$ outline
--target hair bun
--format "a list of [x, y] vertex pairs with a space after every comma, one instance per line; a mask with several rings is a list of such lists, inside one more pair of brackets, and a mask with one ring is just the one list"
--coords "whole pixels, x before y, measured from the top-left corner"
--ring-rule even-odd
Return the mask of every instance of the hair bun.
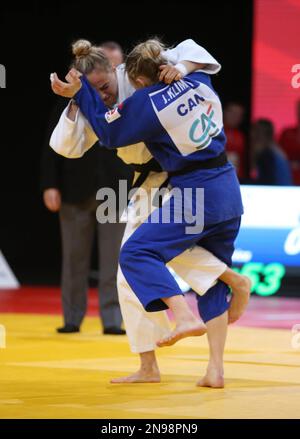
[[75, 56], [77, 58], [83, 57], [88, 55], [90, 53], [92, 46], [92, 44], [87, 40], [82, 39], [75, 41], [72, 45], [72, 52]]

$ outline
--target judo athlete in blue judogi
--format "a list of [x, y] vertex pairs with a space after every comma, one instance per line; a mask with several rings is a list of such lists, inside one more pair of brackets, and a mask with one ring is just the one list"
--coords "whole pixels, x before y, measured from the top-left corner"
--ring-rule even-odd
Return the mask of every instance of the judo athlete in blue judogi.
[[[150, 312], [171, 308], [174, 314], [176, 325], [175, 330], [167, 337], [157, 342], [159, 346], [171, 345], [181, 338], [191, 335], [202, 335], [206, 330], [195, 318], [183, 300], [181, 290], [165, 265], [169, 261], [184, 251], [198, 244], [215, 254], [221, 260], [230, 265], [236, 237], [240, 226], [240, 218], [243, 211], [239, 186], [233, 166], [228, 162], [224, 153], [225, 137], [223, 128], [221, 103], [211, 84], [210, 77], [202, 72], [192, 73], [180, 81], [168, 85], [156, 83], [152, 76], [132, 74], [134, 61], [129, 56], [126, 67], [130, 78], [136, 86], [148, 86], [138, 90], [116, 109], [108, 112], [97, 93], [90, 85], [84, 76], [80, 79], [72, 71], [73, 82], [69, 90], [98, 137], [106, 147], [115, 148], [140, 142], [144, 142], [152, 154], [170, 176], [169, 183], [173, 190], [184, 194], [190, 188], [189, 196], [180, 204], [174, 194], [151, 214], [147, 221], [138, 228], [123, 246], [120, 255], [120, 263], [124, 276], [146, 310]], [[209, 322], [217, 317], [224, 315], [228, 308], [227, 296], [228, 287], [220, 281], [203, 296], [197, 296], [200, 314], [204, 322]], [[197, 191], [200, 187], [204, 189], [203, 217], [198, 204]], [[168, 211], [170, 215], [170, 221], [166, 224], [163, 219]], [[196, 212], [195, 220], [190, 220]], [[178, 214], [183, 219], [178, 222]]]

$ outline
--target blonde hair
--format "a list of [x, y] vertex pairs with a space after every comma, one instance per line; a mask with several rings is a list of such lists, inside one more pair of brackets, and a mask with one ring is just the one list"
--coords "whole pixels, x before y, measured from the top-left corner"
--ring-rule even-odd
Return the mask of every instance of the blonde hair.
[[95, 69], [99, 69], [109, 73], [112, 69], [112, 65], [102, 49], [91, 44], [91, 42], [83, 39], [79, 39], [72, 44], [72, 52], [75, 58], [71, 66], [79, 71], [84, 74], [88, 74]]
[[159, 77], [159, 66], [167, 62], [162, 53], [166, 48], [161, 41], [157, 38], [153, 38], [137, 45], [129, 54], [126, 59], [125, 65], [126, 71], [130, 79], [134, 81], [137, 77], [141, 75], [147, 77], [153, 83], [157, 82]]

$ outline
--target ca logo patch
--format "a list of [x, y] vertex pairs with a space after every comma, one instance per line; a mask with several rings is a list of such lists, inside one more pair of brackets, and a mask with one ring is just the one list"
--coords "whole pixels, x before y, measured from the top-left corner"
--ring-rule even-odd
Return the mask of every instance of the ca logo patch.
[[[200, 143], [196, 148], [201, 149], [205, 148], [210, 142], [212, 137], [215, 137], [220, 131], [216, 124], [213, 120], [214, 112], [212, 109], [212, 105], [210, 105], [207, 112], [201, 114], [200, 119], [196, 119], [193, 123], [190, 129], [189, 136], [191, 140], [195, 143]], [[200, 136], [196, 138], [195, 131], [201, 124]]]
[[109, 111], [105, 113], [105, 118], [108, 123], [110, 123], [116, 120], [121, 117], [121, 115], [118, 110], [118, 108], [116, 108], [114, 109]]

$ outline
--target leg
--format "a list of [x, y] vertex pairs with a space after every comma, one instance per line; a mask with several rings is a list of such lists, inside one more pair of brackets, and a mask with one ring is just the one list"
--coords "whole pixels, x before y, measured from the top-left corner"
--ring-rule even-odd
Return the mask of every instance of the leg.
[[[198, 307], [200, 315], [207, 326], [207, 332], [209, 347], [209, 361], [206, 375], [198, 381], [197, 385], [201, 386], [219, 388], [224, 386], [223, 356], [227, 332], [228, 318], [228, 312], [229, 304], [227, 300], [228, 287], [224, 282], [219, 280], [217, 284], [208, 290], [204, 296], [197, 295]], [[234, 241], [237, 235], [239, 228], [239, 219], [225, 223], [222, 230], [210, 239], [204, 239], [200, 242], [206, 249], [212, 252], [226, 264], [230, 266], [234, 247]]]
[[[146, 312], [142, 305], [128, 284], [119, 266], [117, 280], [120, 306], [131, 351], [138, 354], [140, 359], [140, 367], [137, 372], [128, 376], [117, 378], [110, 381], [113, 383], [151, 383], [160, 382], [160, 374], [155, 353], [156, 345], [156, 341], [166, 335], [170, 332], [170, 323], [165, 311], [154, 312], [150, 313]], [[125, 238], [128, 236], [125, 230]]]
[[200, 336], [206, 334], [206, 327], [192, 312], [186, 302], [183, 296], [178, 295], [162, 299], [168, 306], [172, 311], [175, 319], [176, 325], [175, 329], [165, 337], [157, 342], [158, 347], [170, 346], [178, 341], [183, 338], [191, 336]]
[[[112, 383], [142, 383], [150, 382], [152, 383], [160, 381], [160, 374], [155, 353], [156, 345], [156, 341], [170, 332], [170, 323], [165, 311], [154, 312], [150, 313], [146, 312], [144, 308], [131, 288], [126, 280], [120, 267], [118, 268], [117, 283], [119, 299], [122, 315], [131, 351], [138, 354], [140, 359], [140, 367], [136, 373], [123, 377], [111, 380]], [[127, 222], [122, 242], [122, 246], [134, 232], [138, 226], [135, 212], [142, 212], [146, 209], [142, 208], [144, 204], [149, 202], [144, 191], [136, 200], [132, 200], [129, 207], [130, 211]], [[152, 173], [147, 179], [143, 186], [146, 191], [161, 184], [166, 177], [165, 173], [156, 174]]]
[[160, 382], [160, 374], [155, 354], [154, 349], [153, 351], [145, 352], [139, 354], [140, 360], [140, 369], [135, 373], [125, 377], [116, 378], [111, 380], [111, 383], [115, 384], [130, 383], [155, 383]]
[[227, 326], [228, 316], [226, 311], [221, 315], [211, 320], [206, 323], [207, 327], [207, 335], [209, 346], [210, 356], [206, 375], [201, 379], [197, 382], [197, 386], [202, 387], [224, 388], [224, 380], [223, 357], [227, 332]]
[[120, 267], [119, 266], [118, 275], [118, 285], [119, 299], [123, 318], [130, 346], [132, 352], [140, 354], [147, 352], [154, 351], [156, 348], [156, 341], [169, 333], [170, 329], [170, 325], [169, 320], [165, 311], [155, 312], [150, 313], [146, 312], [144, 308], [130, 287], [124, 276]]
[[63, 257], [62, 270], [62, 300], [64, 319], [65, 324], [70, 324], [79, 327], [86, 312], [87, 302], [88, 276], [90, 263], [90, 257], [95, 224], [93, 214], [90, 209], [89, 203], [84, 203], [76, 205], [63, 203], [60, 212], [60, 219], [62, 242]]
[[98, 249], [99, 277], [99, 292], [100, 314], [104, 329], [121, 329], [122, 319], [118, 297], [117, 284], [117, 278], [118, 262], [122, 236], [124, 232], [124, 224], [120, 223], [108, 223], [102, 224], [98, 223], [97, 226]]
[[221, 280], [231, 287], [232, 296], [230, 302], [228, 314], [228, 320], [230, 324], [238, 320], [244, 312], [248, 304], [250, 296], [251, 290], [251, 283], [250, 279], [246, 276], [241, 275], [232, 270], [228, 266], [224, 273], [220, 276], [220, 280]]
[[209, 346], [209, 361], [206, 375], [196, 383], [198, 386], [213, 387], [224, 387], [224, 382], [223, 357], [228, 325], [228, 305], [227, 297], [228, 287], [223, 282], [219, 281], [216, 285], [209, 290], [204, 296], [197, 296], [199, 312], [207, 327], [207, 334]]
[[231, 269], [223, 262], [211, 253], [202, 247], [198, 246], [194, 247], [185, 251], [181, 254], [170, 261], [167, 265], [171, 267], [197, 294], [202, 295], [213, 286], [214, 286], [219, 278], [232, 289], [232, 297], [229, 310], [229, 323], [232, 323], [240, 318], [246, 308], [250, 295], [251, 282], [247, 276], [243, 276]]

